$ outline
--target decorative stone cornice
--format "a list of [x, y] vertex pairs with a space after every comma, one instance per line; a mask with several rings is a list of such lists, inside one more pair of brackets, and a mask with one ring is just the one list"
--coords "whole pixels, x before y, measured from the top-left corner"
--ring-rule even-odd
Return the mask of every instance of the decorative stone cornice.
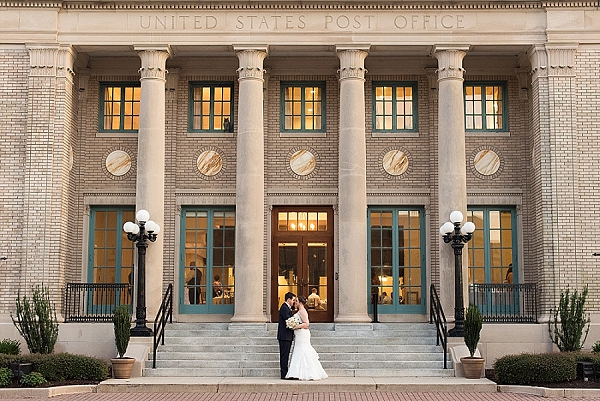
[[364, 67], [364, 61], [368, 54], [370, 46], [366, 45], [364, 46], [336, 46], [336, 53], [340, 61], [340, 69], [338, 69], [339, 79], [340, 81], [346, 79], [359, 79], [364, 81], [365, 74], [367, 71]]
[[268, 46], [234, 46], [234, 49], [238, 58], [240, 67], [236, 71], [238, 74], [238, 80], [249, 79], [257, 79], [262, 81], [264, 77], [265, 71], [263, 67], [263, 61], [268, 55]]
[[468, 46], [435, 46], [432, 51], [432, 56], [438, 60], [438, 67], [437, 71], [439, 81], [446, 79], [454, 79], [463, 80], [463, 77], [465, 70], [462, 66], [462, 61], [470, 47]]
[[139, 70], [141, 80], [148, 79], [160, 79], [166, 81], [165, 77], [167, 72], [166, 67], [166, 61], [171, 55], [171, 51], [169, 45], [163, 46], [134, 46], [134, 50], [136, 50], [141, 60], [141, 67]]
[[[442, 9], [446, 10], [453, 9], [539, 9], [545, 7], [558, 7], [564, 4], [580, 7], [597, 7], [599, 3], [590, 1], [580, 2], [555, 2], [541, 3], [537, 1], [524, 1], [520, 3], [512, 3], [503, 2], [493, 3], [483, 1], [479, 2], [451, 4], [447, 3], [432, 4], [428, 3], [411, 3], [405, 4], [391, 3], [380, 3], [358, 5], [350, 3], [332, 4], [320, 2], [306, 3], [292, 3], [274, 4], [269, 2], [259, 3], [250, 3], [246, 2], [238, 4], [224, 3], [203, 3], [181, 2], [172, 3], [166, 2], [149, 2], [145, 3], [137, 2], [109, 2], [105, 3], [95, 2], [80, 2], [72, 3], [68, 2], [44, 3], [32, 1], [25, 3], [32, 7], [41, 7], [45, 4], [68, 9], [116, 9], [139, 10], [161, 10], [165, 9], [182, 10], [255, 10], [259, 9], [292, 10], [304, 10], [308, 9], [321, 10], [433, 10]], [[20, 3], [11, 0], [0, 4], [9, 4], [15, 6]]]
[[548, 74], [550, 76], [574, 76], [576, 75], [574, 67], [575, 65], [575, 55], [577, 51], [578, 44], [571, 44], [551, 45], [547, 44], [546, 47], [549, 67]]
[[258, 10], [262, 9], [277, 10], [408, 10], [456, 10], [519, 9], [574, 8], [600, 8], [600, 1], [550, 1], [546, 2], [534, 1], [510, 2], [500, 2], [478, 1], [466, 3], [392, 3], [356, 4], [350, 3], [332, 4], [319, 2], [309, 3], [292, 3], [274, 4], [269, 2], [259, 3], [252, 3], [246, 2], [238, 4], [224, 3], [173, 2], [163, 1], [162, 3], [153, 1], [143, 2], [121, 2], [113, 1], [109, 2], [85, 1], [72, 2], [68, 1], [11, 1], [0, 1], [0, 7], [37, 8], [49, 8], [73, 10], [202, 10]]

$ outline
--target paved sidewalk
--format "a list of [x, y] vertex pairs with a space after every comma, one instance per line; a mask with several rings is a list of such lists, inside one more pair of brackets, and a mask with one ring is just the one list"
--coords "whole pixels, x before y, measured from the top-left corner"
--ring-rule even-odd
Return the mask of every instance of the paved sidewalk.
[[540, 400], [545, 397], [554, 398], [568, 398], [572, 401], [583, 400], [600, 400], [600, 390], [593, 389], [552, 389], [521, 386], [498, 386], [493, 382], [486, 379], [475, 380], [462, 378], [402, 377], [379, 378], [365, 377], [334, 377], [319, 381], [285, 381], [274, 378], [247, 378], [229, 377], [197, 378], [151, 378], [142, 377], [126, 380], [110, 379], [97, 385], [60, 387], [45, 389], [0, 389], [0, 400], [21, 400], [25, 398], [46, 399], [50, 397], [57, 401], [208, 401], [434, 401], [506, 401], [510, 400], [527, 401]]

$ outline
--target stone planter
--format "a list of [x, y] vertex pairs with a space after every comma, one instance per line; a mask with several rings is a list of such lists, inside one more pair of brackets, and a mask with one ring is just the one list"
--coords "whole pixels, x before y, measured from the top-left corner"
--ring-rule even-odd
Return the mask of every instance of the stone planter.
[[466, 378], [471, 379], [478, 379], [482, 377], [485, 360], [484, 358], [472, 357], [464, 357], [460, 358], [465, 375]]
[[135, 362], [135, 358], [129, 357], [124, 357], [122, 358], [112, 358], [111, 360], [113, 372], [114, 379], [130, 379], [132, 370]]

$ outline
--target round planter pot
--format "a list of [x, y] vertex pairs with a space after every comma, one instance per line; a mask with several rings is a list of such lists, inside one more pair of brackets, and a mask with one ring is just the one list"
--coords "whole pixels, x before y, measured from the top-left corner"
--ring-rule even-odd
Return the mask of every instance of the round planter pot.
[[115, 358], [111, 359], [113, 370], [113, 375], [115, 379], [130, 379], [132, 370], [135, 362], [135, 358], [129, 357], [125, 357], [123, 358]]
[[478, 379], [482, 377], [483, 370], [485, 362], [485, 358], [469, 357], [461, 357], [460, 360], [462, 364], [465, 375], [466, 378], [471, 379]]

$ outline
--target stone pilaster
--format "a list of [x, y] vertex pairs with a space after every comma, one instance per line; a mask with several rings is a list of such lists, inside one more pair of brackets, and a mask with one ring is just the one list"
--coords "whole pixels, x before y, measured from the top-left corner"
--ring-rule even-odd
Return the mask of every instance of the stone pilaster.
[[366, 72], [364, 61], [368, 54], [369, 46], [360, 46], [346, 47], [338, 46], [335, 50], [340, 61], [339, 78], [340, 89], [339, 166], [338, 200], [339, 204], [339, 307], [335, 322], [371, 322], [366, 309], [369, 303], [367, 287], [368, 282], [367, 261], [367, 210], [366, 187], [366, 161], [364, 76]]
[[264, 294], [263, 282], [265, 241], [264, 218], [265, 211], [264, 204], [265, 197], [264, 188], [264, 133], [263, 110], [263, 83], [264, 77], [263, 60], [267, 57], [268, 47], [250, 47], [236, 46], [234, 49], [239, 60], [238, 77], [239, 84], [238, 121], [236, 191], [236, 216], [235, 281], [240, 284], [235, 286], [235, 311], [231, 322], [267, 322], [266, 316], [263, 311], [264, 302], [257, 302]]
[[[536, 220], [529, 225], [534, 228], [533, 244], [534, 256], [528, 255], [525, 264], [541, 266], [541, 289], [540, 310], [547, 311], [554, 306], [567, 282], [573, 287], [581, 289], [583, 276], [579, 273], [577, 260], [581, 255], [575, 246], [564, 246], [563, 238], [569, 238], [570, 245], [578, 243], [577, 238], [582, 235], [578, 230], [586, 231], [576, 212], [582, 208], [578, 203], [578, 161], [580, 153], [578, 135], [577, 106], [577, 86], [575, 60], [578, 44], [546, 44], [532, 47], [528, 53], [532, 71], [531, 99], [532, 103], [531, 139], [532, 147], [532, 203], [536, 209]], [[542, 316], [541, 321], [547, 320], [547, 316]]]
[[[149, 212], [151, 219], [164, 228], [165, 168], [165, 100], [166, 62], [170, 55], [170, 48], [166, 46], [150, 46], [135, 46], [141, 61], [140, 76], [141, 88], [140, 111], [138, 138], [137, 173], [136, 190], [136, 212], [143, 209]], [[152, 321], [160, 307], [163, 291], [163, 253], [164, 233], [160, 232], [155, 242], [148, 244], [145, 269], [147, 320]]]
[[[457, 210], [462, 212], [466, 217], [467, 203], [464, 111], [463, 78], [464, 70], [462, 66], [462, 61], [468, 50], [468, 46], [454, 46], [450, 47], [436, 46], [432, 54], [438, 61], [438, 174], [438, 205], [439, 227], [448, 220], [452, 211]], [[440, 300], [446, 315], [453, 320], [454, 308], [455, 259], [453, 250], [449, 244], [445, 244], [440, 236], [439, 240], [440, 246], [439, 262], [440, 266]], [[467, 252], [463, 252], [463, 286], [466, 302], [467, 298]]]
[[74, 117], [73, 80], [74, 76], [73, 65], [76, 54], [70, 46], [52, 45], [28, 45], [30, 64], [27, 101], [28, 118], [26, 130], [24, 175], [26, 192], [23, 201], [24, 210], [23, 219], [23, 238], [19, 241], [24, 249], [20, 281], [24, 290], [29, 293], [31, 286], [39, 284], [49, 285], [52, 301], [60, 306], [61, 302], [60, 289], [65, 286], [65, 266], [72, 266], [75, 262], [73, 249], [68, 249], [71, 211], [71, 203], [69, 174], [71, 167], [73, 142], [75, 138]]

